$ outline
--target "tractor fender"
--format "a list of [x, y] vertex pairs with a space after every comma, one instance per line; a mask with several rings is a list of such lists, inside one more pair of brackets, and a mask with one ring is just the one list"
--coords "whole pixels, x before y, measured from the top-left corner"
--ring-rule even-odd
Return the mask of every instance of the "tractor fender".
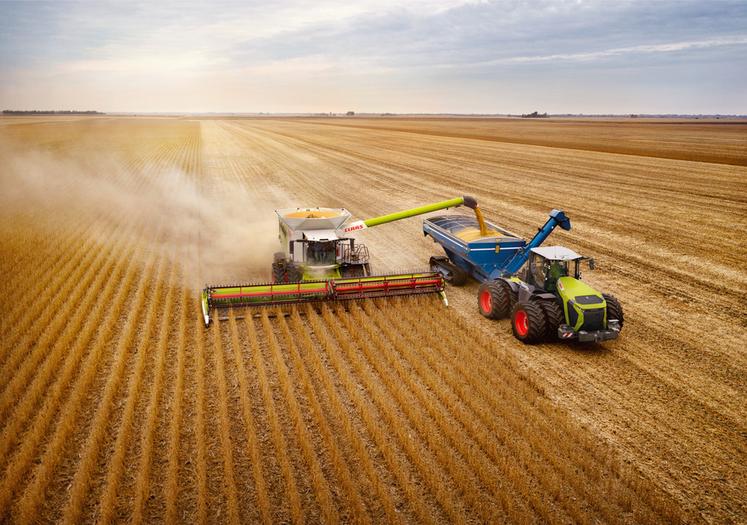
[[528, 303], [533, 295], [533, 287], [526, 283], [522, 282], [518, 285], [518, 303]]
[[501, 276], [495, 280], [501, 280], [506, 282], [510, 287], [512, 291], [518, 293], [520, 286], [523, 282], [519, 278], [515, 277], [511, 277]]

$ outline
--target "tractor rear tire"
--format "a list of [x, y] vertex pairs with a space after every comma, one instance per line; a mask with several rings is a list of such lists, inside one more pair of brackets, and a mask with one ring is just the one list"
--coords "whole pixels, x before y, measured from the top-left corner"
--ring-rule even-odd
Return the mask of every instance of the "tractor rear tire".
[[614, 296], [607, 294], [603, 294], [603, 298], [604, 298], [607, 304], [607, 319], [617, 319], [619, 322], [620, 329], [622, 329], [624, 322], [624, 312], [621, 303]]
[[545, 316], [545, 323], [546, 327], [545, 334], [546, 339], [552, 341], [558, 339], [558, 328], [565, 320], [563, 309], [561, 307], [555, 300], [544, 300], [539, 302]]
[[478, 308], [483, 316], [490, 319], [501, 319], [509, 316], [511, 304], [510, 287], [505, 281], [498, 280], [496, 281], [487, 281], [481, 284], [478, 291]]
[[534, 344], [540, 342], [544, 338], [546, 331], [545, 315], [541, 306], [533, 301], [526, 303], [518, 303], [514, 306], [511, 317], [513, 335], [519, 340], [526, 344]]

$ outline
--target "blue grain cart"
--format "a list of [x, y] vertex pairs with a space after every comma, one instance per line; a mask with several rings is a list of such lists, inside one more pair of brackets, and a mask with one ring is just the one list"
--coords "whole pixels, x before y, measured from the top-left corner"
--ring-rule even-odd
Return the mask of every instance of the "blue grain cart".
[[528, 243], [517, 235], [488, 221], [480, 220], [481, 216], [448, 215], [426, 218], [423, 223], [423, 231], [426, 236], [431, 236], [445, 251], [446, 257], [432, 257], [430, 263], [433, 270], [441, 272], [447, 281], [454, 285], [463, 285], [470, 276], [480, 282], [497, 279], [504, 276], [515, 274], [526, 262], [533, 248], [539, 247], [557, 226], [570, 231], [571, 223], [562, 210], [552, 210], [547, 221]]

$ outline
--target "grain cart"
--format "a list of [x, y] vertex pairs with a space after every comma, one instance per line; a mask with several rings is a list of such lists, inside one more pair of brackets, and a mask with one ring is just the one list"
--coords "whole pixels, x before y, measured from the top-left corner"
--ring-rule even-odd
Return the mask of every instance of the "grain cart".
[[590, 269], [594, 268], [593, 259], [586, 258], [564, 247], [540, 247], [557, 226], [570, 231], [571, 222], [562, 210], [552, 210], [547, 221], [528, 242], [507, 230], [476, 216], [448, 215], [426, 218], [423, 223], [423, 233], [442, 246], [447, 256], [437, 256], [430, 259], [430, 270], [441, 273], [446, 281], [454, 285], [463, 285], [471, 277], [481, 283], [478, 292], [478, 308], [483, 316], [494, 320], [511, 316], [513, 335], [525, 343], [535, 343], [545, 339], [555, 340], [602, 341], [617, 338], [624, 322], [622, 306], [613, 296], [600, 293], [581, 280], [581, 262], [588, 261]]
[[403, 295], [439, 293], [446, 302], [443, 276], [433, 271], [379, 275], [372, 275], [367, 246], [350, 237], [350, 233], [426, 213], [464, 205], [471, 207], [479, 214], [475, 200], [469, 197], [457, 198], [370, 219], [347, 222], [352, 215], [345, 208], [297, 208], [276, 210], [279, 224], [279, 240], [281, 251], [275, 253], [272, 265], [272, 279], [271, 283], [204, 287], [201, 296], [202, 309], [205, 325], [210, 324], [210, 311], [217, 309], [290, 304], [308, 302], [337, 301]]

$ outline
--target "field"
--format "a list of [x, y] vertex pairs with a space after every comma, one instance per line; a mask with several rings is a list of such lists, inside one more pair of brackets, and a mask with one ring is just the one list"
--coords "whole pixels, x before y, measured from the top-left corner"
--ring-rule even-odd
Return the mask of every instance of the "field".
[[[4, 300], [0, 360], [0, 522], [321, 522], [738, 523], [747, 521], [747, 329], [745, 229], [747, 225], [747, 123], [450, 119], [231, 119], [71, 117], [0, 120], [0, 292]], [[397, 299], [297, 309], [285, 317], [268, 308], [255, 317], [232, 317], [203, 328], [196, 292], [206, 283], [267, 279], [278, 232], [272, 209], [293, 206], [343, 206], [362, 219], [465, 194], [476, 196], [488, 218], [524, 236], [532, 235], [553, 207], [564, 209], [574, 223], [571, 232], [555, 232], [550, 241], [596, 258], [597, 270], [583, 275], [596, 288], [615, 294], [626, 308], [626, 325], [620, 340], [602, 345], [521, 345], [512, 337], [509, 321], [486, 321], [476, 312], [476, 283], [449, 291], [449, 309], [434, 298]], [[418, 218], [359, 233], [370, 248], [375, 271], [422, 270], [437, 248], [422, 236]]]

